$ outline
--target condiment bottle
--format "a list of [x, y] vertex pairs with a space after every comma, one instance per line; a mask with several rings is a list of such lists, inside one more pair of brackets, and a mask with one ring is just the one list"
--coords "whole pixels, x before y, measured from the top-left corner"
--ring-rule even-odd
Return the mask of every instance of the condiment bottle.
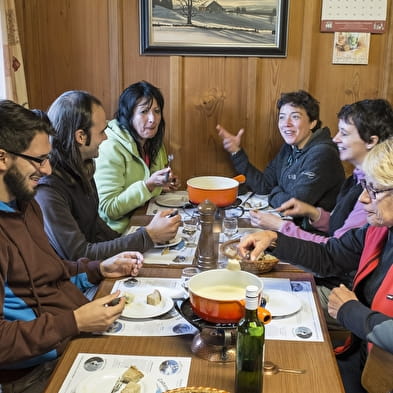
[[257, 311], [259, 300], [259, 289], [255, 286], [251, 285], [246, 287], [246, 293], [245, 316], [238, 323], [237, 335], [236, 358], [236, 370], [235, 393], [261, 393], [263, 386], [263, 364], [264, 342], [265, 329], [263, 323], [258, 319]]

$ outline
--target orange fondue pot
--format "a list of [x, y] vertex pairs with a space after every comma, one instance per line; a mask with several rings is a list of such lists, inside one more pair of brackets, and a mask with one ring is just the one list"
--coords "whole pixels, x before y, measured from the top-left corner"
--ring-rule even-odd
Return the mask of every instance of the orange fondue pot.
[[244, 182], [245, 178], [242, 174], [234, 178], [230, 178], [217, 176], [204, 176], [192, 178], [187, 181], [187, 189], [190, 202], [197, 204], [204, 202], [207, 199], [219, 207], [224, 207], [229, 206], [234, 203], [238, 195], [239, 182]]
[[[194, 276], [189, 280], [188, 285], [191, 306], [195, 314], [207, 321], [215, 323], [236, 323], [243, 317], [244, 313], [246, 287], [249, 285], [256, 285], [262, 294], [263, 285], [260, 279], [255, 275], [245, 271], [237, 271], [225, 269], [216, 269], [200, 273]], [[269, 311], [259, 306], [258, 311], [258, 316], [262, 322], [267, 323], [271, 321], [271, 315]]]

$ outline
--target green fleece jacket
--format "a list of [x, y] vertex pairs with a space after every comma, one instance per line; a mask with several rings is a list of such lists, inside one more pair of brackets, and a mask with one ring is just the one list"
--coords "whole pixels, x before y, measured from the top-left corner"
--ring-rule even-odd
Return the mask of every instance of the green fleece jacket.
[[118, 122], [114, 119], [109, 122], [105, 132], [108, 138], [100, 145], [99, 156], [96, 160], [96, 171], [94, 176], [99, 196], [99, 210], [101, 218], [114, 230], [120, 233], [125, 231], [129, 223], [129, 218], [132, 211], [138, 207], [143, 205], [152, 198], [160, 194], [162, 189], [159, 187], [155, 188], [153, 192], [149, 191], [145, 183], [152, 173], [164, 168], [167, 163], [167, 156], [164, 144], [160, 149], [155, 162], [148, 167], [138, 152], [136, 142], [128, 132], [119, 126]]

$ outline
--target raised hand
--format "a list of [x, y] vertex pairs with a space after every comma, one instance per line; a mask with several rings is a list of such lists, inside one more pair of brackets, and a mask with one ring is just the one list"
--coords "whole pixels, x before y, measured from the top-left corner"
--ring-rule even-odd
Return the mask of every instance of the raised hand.
[[236, 135], [234, 135], [230, 133], [220, 125], [218, 124], [216, 127], [217, 132], [218, 130], [218, 135], [222, 138], [223, 144], [224, 149], [231, 153], [235, 153], [239, 151], [241, 148], [241, 142], [242, 134], [243, 136], [245, 130], [244, 129], [240, 129]]

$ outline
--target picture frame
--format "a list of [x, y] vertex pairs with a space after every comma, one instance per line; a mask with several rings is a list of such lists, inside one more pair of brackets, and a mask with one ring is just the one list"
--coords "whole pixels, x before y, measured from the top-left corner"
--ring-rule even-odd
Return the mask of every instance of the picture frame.
[[238, 6], [239, 1], [223, 0], [140, 0], [139, 4], [140, 28], [140, 55], [215, 56], [272, 57], [287, 57], [287, 41], [289, 0], [248, 0], [243, 2], [244, 6]]

